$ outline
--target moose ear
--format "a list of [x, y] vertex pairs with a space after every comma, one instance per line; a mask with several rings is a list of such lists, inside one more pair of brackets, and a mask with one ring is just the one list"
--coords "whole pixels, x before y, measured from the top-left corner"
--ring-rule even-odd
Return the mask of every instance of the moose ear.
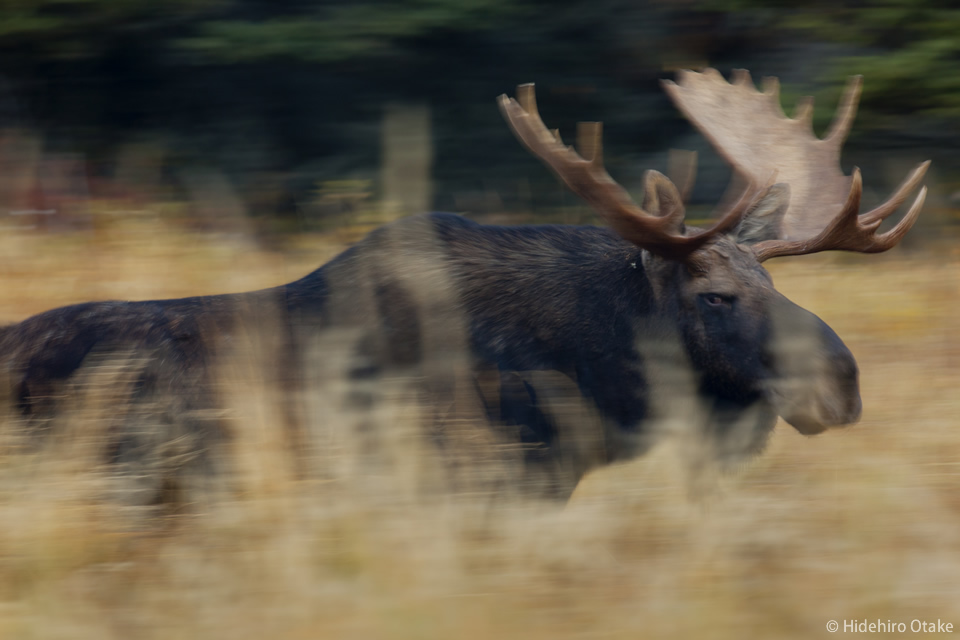
[[684, 221], [685, 209], [681, 195], [674, 183], [662, 173], [649, 169], [644, 175], [644, 196], [641, 209], [653, 216], [670, 220], [676, 232], [682, 233], [684, 229]]
[[762, 241], [780, 238], [781, 225], [785, 214], [789, 206], [790, 196], [789, 184], [777, 183], [768, 188], [765, 194], [751, 207], [733, 233], [737, 243], [749, 245]]

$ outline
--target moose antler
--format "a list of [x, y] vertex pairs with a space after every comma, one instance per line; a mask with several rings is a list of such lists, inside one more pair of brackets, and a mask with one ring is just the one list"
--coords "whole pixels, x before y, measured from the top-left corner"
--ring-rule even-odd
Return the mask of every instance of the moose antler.
[[923, 206], [927, 190], [925, 186], [920, 189], [917, 197], [905, 216], [894, 228], [883, 234], [877, 236], [876, 231], [885, 218], [897, 209], [923, 176], [930, 163], [926, 161], [915, 169], [887, 202], [864, 214], [859, 213], [860, 201], [862, 193], [862, 182], [859, 169], [854, 169], [850, 193], [846, 202], [838, 213], [819, 234], [811, 238], [798, 240], [787, 240], [779, 239], [762, 241], [751, 247], [758, 261], [762, 262], [772, 257], [809, 254], [829, 250], [842, 250], [865, 253], [877, 253], [885, 251], [896, 245], [915, 223]]
[[905, 218], [892, 230], [879, 236], [874, 233], [883, 220], [897, 210], [921, 181], [930, 161], [916, 167], [887, 201], [867, 213], [859, 214], [862, 185], [858, 169], [850, 176], [844, 175], [839, 165], [840, 151], [854, 119], [863, 79], [858, 75], [849, 80], [832, 124], [824, 139], [817, 138], [812, 131], [812, 97], [798, 102], [793, 118], [786, 117], [780, 106], [777, 78], [764, 78], [762, 93], [757, 90], [746, 70], [735, 70], [729, 84], [715, 68], [701, 72], [683, 71], [676, 82], [664, 81], [662, 85], [679, 109], [686, 115], [736, 171], [750, 181], [775, 170], [779, 181], [790, 185], [791, 201], [775, 240], [768, 240], [753, 246], [754, 251], [760, 261], [776, 256], [796, 255], [834, 249], [869, 253], [884, 251], [895, 245], [916, 221], [927, 191], [922, 188]]
[[648, 171], [645, 178], [646, 188], [643, 208], [636, 204], [625, 190], [611, 178], [603, 166], [601, 134], [601, 123], [580, 123], [578, 130], [578, 144], [583, 156], [562, 142], [557, 132], [548, 130], [541, 119], [537, 109], [533, 84], [524, 84], [517, 87], [517, 100], [501, 95], [498, 100], [501, 111], [519, 140], [558, 175], [572, 191], [589, 203], [622, 237], [656, 254], [670, 259], [683, 260], [715, 236], [736, 226], [759, 191], [750, 179], [740, 198], [721, 215], [712, 228], [685, 236], [683, 223], [684, 209], [680, 193], [669, 179], [656, 171]]

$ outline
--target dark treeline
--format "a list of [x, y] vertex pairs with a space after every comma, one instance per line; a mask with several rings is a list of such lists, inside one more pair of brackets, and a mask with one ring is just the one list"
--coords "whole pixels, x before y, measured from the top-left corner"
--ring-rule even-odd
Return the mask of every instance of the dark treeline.
[[[882, 163], [881, 158], [905, 156], [902, 164], [933, 156], [945, 196], [958, 189], [960, 126], [960, 11], [943, 0], [891, 0], [877, 5], [849, 0], [825, 2], [567, 0], [38, 0], [0, 3], [0, 124], [39, 132], [46, 150], [81, 154], [92, 176], [107, 179], [116, 174], [132, 144], [157, 151], [164, 181], [175, 191], [185, 171], [214, 170], [227, 177], [251, 212], [265, 216], [295, 213], [325, 183], [357, 181], [376, 193], [381, 154], [381, 124], [387, 104], [416, 105], [429, 108], [433, 149], [434, 209], [536, 209], [568, 200], [515, 142], [498, 113], [494, 98], [521, 82], [536, 81], [545, 119], [572, 138], [576, 119], [605, 121], [608, 163], [622, 183], [636, 184], [644, 168], [665, 169], [668, 148], [706, 148], [659, 90], [658, 81], [685, 67], [749, 68], [755, 76], [779, 75], [787, 113], [798, 96], [817, 93], [816, 126], [823, 131], [847, 75], [860, 72], [867, 77], [861, 113], [844, 162], [864, 166], [867, 183], [903, 173]], [[727, 179], [722, 165], [707, 152], [693, 202], [713, 200]], [[543, 181], [531, 188], [518, 175]]]

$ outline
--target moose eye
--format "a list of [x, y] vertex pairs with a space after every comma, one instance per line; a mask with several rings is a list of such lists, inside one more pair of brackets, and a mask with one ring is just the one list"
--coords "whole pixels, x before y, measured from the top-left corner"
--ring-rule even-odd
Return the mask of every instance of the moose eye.
[[702, 299], [706, 304], [707, 306], [717, 308], [728, 308], [732, 306], [734, 298], [732, 296], [714, 293], [708, 293], [700, 295]]

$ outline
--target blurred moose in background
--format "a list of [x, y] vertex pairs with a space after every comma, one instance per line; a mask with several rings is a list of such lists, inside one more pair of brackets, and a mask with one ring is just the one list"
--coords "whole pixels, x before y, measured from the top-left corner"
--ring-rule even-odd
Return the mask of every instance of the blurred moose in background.
[[[599, 123], [582, 127], [579, 155], [544, 126], [537, 112], [532, 84], [519, 87], [517, 100], [501, 96], [499, 106], [517, 137], [608, 223], [610, 228], [561, 226], [484, 226], [451, 214], [418, 215], [381, 228], [316, 271], [293, 283], [256, 292], [143, 302], [93, 302], [51, 310], [1, 330], [0, 347], [14, 412], [28, 437], [55, 434], [81, 370], [111, 357], [137, 356], [123, 405], [115, 408], [102, 453], [118, 472], [138, 477], [134, 500], [145, 504], [166, 500], [187, 475], [215, 468], [214, 451], [229, 438], [215, 381], [218, 362], [247, 342], [268, 343], [267, 377], [296, 404], [295, 391], [310, 393], [312, 357], [332, 336], [350, 336], [341, 375], [359, 387], [392, 376], [412, 381], [436, 409], [424, 438], [442, 459], [450, 432], [443, 416], [468, 388], [480, 415], [472, 425], [517, 458], [514, 488], [565, 500], [589, 469], [638, 456], [653, 444], [662, 424], [679, 422], [705, 440], [718, 456], [735, 459], [760, 451], [779, 415], [805, 435], [853, 423], [861, 413], [857, 363], [832, 328], [776, 291], [762, 263], [770, 258], [836, 250], [872, 253], [893, 248], [917, 220], [926, 194], [923, 187], [900, 223], [883, 234], [876, 230], [920, 184], [929, 163], [919, 165], [885, 203], [861, 215], [861, 174], [844, 175], [839, 166], [840, 150], [853, 120], [862, 81], [851, 80], [829, 133], [821, 140], [812, 133], [810, 103], [802, 103], [792, 120], [781, 112], [776, 79], [768, 79], [759, 93], [746, 72], [736, 72], [731, 83], [713, 69], [684, 73], [664, 89], [747, 184], [742, 194], [706, 231], [685, 226], [682, 194], [669, 178], [648, 171], [642, 204], [638, 205], [603, 169]], [[295, 442], [312, 447], [302, 413], [291, 408], [288, 423]], [[588, 410], [571, 415], [562, 409], [570, 398]]]

